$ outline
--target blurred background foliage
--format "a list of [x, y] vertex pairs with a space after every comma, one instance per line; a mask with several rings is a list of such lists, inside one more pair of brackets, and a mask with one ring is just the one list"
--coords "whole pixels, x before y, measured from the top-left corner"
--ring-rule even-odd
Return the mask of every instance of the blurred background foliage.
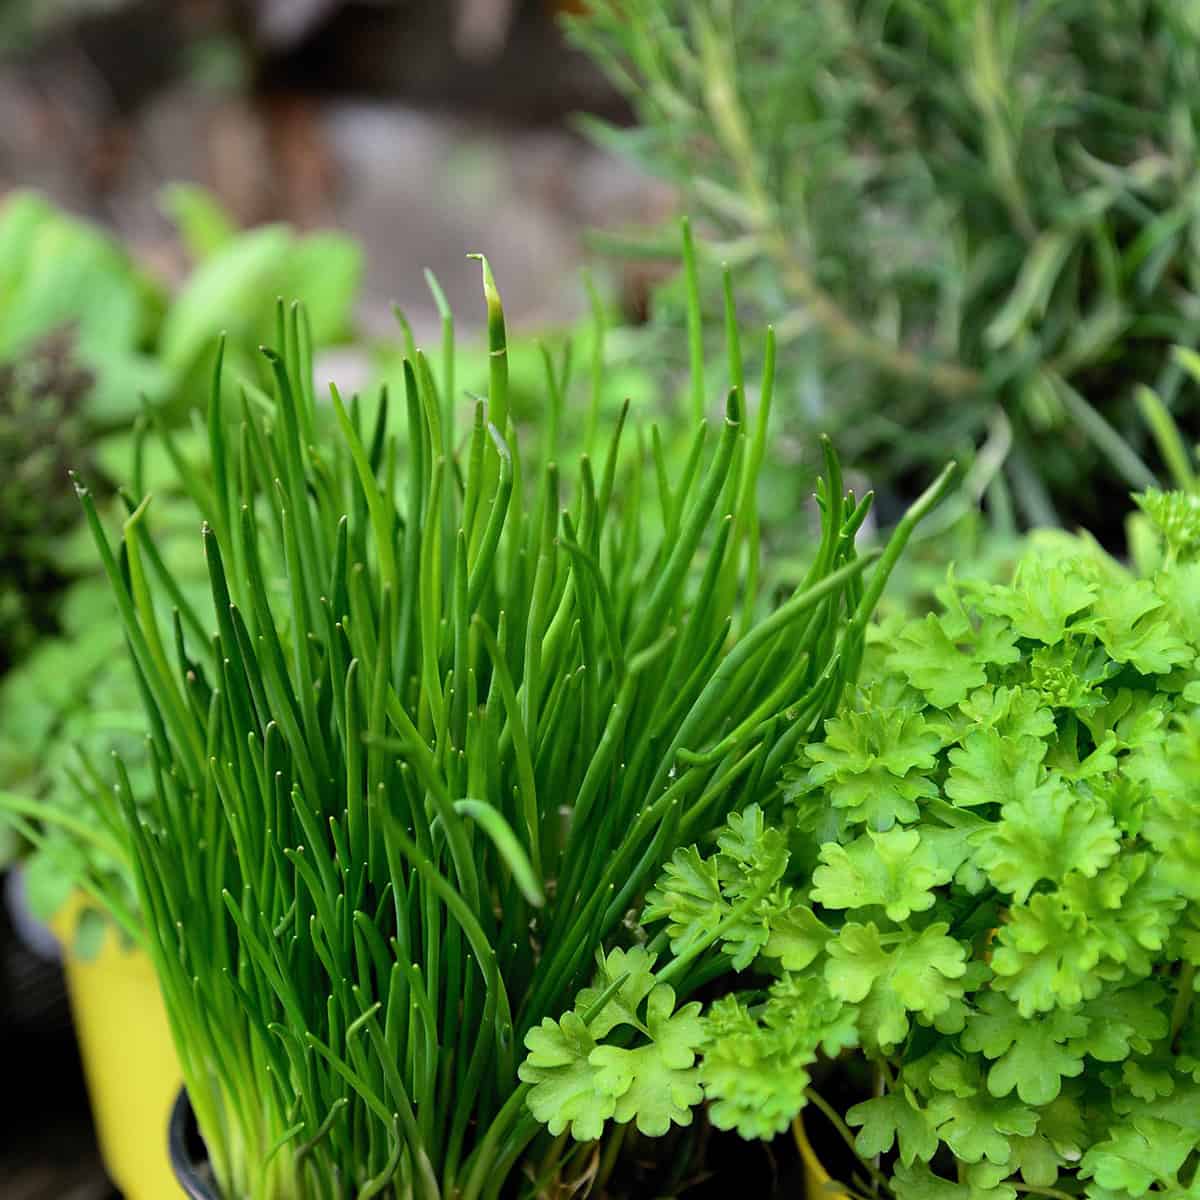
[[[1132, 400], [1137, 384], [1154, 386], [1190, 437], [1198, 432], [1196, 405], [1168, 348], [1195, 345], [1200, 321], [1196, 248], [1200, 242], [1200, 9], [1170, 0], [901, 0], [827, 0], [803, 5], [751, 0], [597, 0], [571, 22], [572, 39], [602, 63], [638, 114], [632, 129], [585, 121], [597, 137], [673, 183], [708, 236], [709, 270], [702, 272], [713, 323], [721, 321], [717, 262], [732, 264], [740, 290], [757, 300], [756, 317], [776, 321], [790, 380], [781, 397], [789, 435], [824, 428], [891, 505], [909, 495], [951, 454], [984, 460], [973, 483], [1024, 525], [1087, 521], [1103, 535], [1115, 536], [1112, 490], [1150, 483], [1138, 454], [1147, 441]], [[667, 288], [655, 308], [657, 346], [680, 346], [680, 290]], [[655, 235], [606, 241], [628, 255], [660, 256], [665, 240]]]

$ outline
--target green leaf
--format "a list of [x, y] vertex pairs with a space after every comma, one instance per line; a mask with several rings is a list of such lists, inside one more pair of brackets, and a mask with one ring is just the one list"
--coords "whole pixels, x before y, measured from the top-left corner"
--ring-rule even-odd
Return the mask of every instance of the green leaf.
[[1101, 688], [1105, 681], [1120, 668], [1109, 659], [1105, 651], [1088, 637], [1080, 638], [1070, 637], [1055, 645], [1039, 647], [1032, 654], [1029, 665], [1029, 682], [1041, 695], [1045, 703], [1057, 709], [1073, 709], [1084, 715], [1091, 709], [1103, 705], [1107, 698]]
[[996, 1060], [988, 1071], [987, 1084], [992, 1096], [1006, 1096], [1015, 1089], [1021, 1100], [1036, 1107], [1048, 1104], [1060, 1094], [1063, 1079], [1076, 1077], [1083, 1072], [1083, 1056], [1076, 1048], [1076, 1041], [1088, 1031], [1090, 1021], [1080, 1014], [1056, 1011], [1031, 1022], [1023, 1018], [1012, 1001], [999, 993], [989, 992], [979, 999], [979, 1011], [970, 1016], [961, 1040], [965, 1049], [982, 1052], [987, 1058]]
[[829, 842], [820, 849], [820, 864], [814, 872], [812, 896], [819, 903], [833, 909], [857, 909], [874, 906], [883, 907], [889, 919], [899, 922], [906, 920], [912, 913], [926, 911], [935, 903], [932, 889], [950, 881], [952, 873], [941, 867], [933, 851], [923, 844], [917, 830], [893, 829], [880, 833], [870, 830], [845, 847]]
[[1135, 580], [1119, 588], [1105, 588], [1097, 595], [1086, 627], [1100, 639], [1108, 653], [1117, 662], [1128, 663], [1143, 675], [1165, 674], [1178, 664], [1195, 660], [1195, 651], [1173, 628], [1162, 612], [1163, 602], [1149, 581]]
[[994, 986], [1014, 999], [1022, 1016], [1028, 1018], [1059, 1006], [1071, 1008], [1099, 993], [1103, 982], [1092, 974], [1100, 958], [1100, 948], [1086, 936], [1086, 918], [1063, 903], [1060, 897], [1035, 893], [1027, 903], [1010, 908], [1008, 921], [1000, 928], [991, 963], [997, 977]]
[[766, 957], [778, 959], [782, 968], [787, 971], [801, 971], [815, 961], [824, 949], [833, 932], [806, 905], [792, 904], [769, 917], [769, 935], [762, 952]]
[[1097, 585], [1072, 569], [1073, 564], [1031, 554], [1018, 564], [1011, 585], [990, 588], [981, 601], [983, 611], [1005, 618], [1019, 637], [1053, 645], [1061, 641], [1076, 619], [1088, 608], [1097, 592]]
[[744, 1138], [768, 1139], [785, 1131], [804, 1106], [810, 1078], [806, 1068], [817, 1059], [816, 1041], [801, 1035], [807, 1031], [802, 1021], [776, 1028], [758, 1021], [739, 998], [729, 995], [714, 1002], [704, 1019], [705, 1039], [699, 1071], [713, 1124], [720, 1129], [734, 1129]]
[[980, 1163], [965, 1168], [962, 1183], [957, 1183], [935, 1175], [927, 1166], [899, 1164], [894, 1171], [892, 1183], [897, 1200], [1015, 1200], [1016, 1190], [1002, 1182], [1005, 1174], [990, 1169], [990, 1164]]
[[1010, 1136], [1032, 1136], [1038, 1123], [1034, 1110], [1017, 1100], [979, 1093], [970, 1098], [943, 1093], [934, 1097], [929, 1106], [929, 1112], [937, 1126], [939, 1135], [956, 1157], [967, 1163], [977, 1163], [985, 1160], [998, 1166], [1006, 1166], [1011, 1160]]
[[692, 1109], [704, 1099], [699, 1070], [694, 1065], [705, 1034], [698, 1001], [675, 1011], [675, 992], [669, 985], [657, 985], [647, 999], [646, 1025], [652, 1044], [629, 1049], [604, 1044], [592, 1050], [587, 1061], [593, 1069], [596, 1090], [615, 1099], [614, 1119], [622, 1124], [635, 1119], [638, 1130], [649, 1137], [663, 1136], [673, 1124], [685, 1126], [692, 1122]]
[[942, 741], [919, 712], [899, 706], [880, 704], [876, 695], [866, 692], [860, 697], [860, 709], [849, 709], [826, 722], [825, 739], [808, 747], [807, 758], [814, 764], [806, 777], [808, 786], [824, 790], [833, 807], [847, 810], [847, 818], [882, 830], [896, 823], [915, 820], [919, 812], [916, 800], [936, 795], [936, 786], [923, 774], [934, 767]]
[[31, 229], [18, 285], [4, 294], [4, 319], [0, 326], [0, 357], [9, 358], [52, 329], [73, 326], [77, 345], [94, 361], [105, 362], [135, 350], [143, 333], [143, 285], [125, 254], [115, 243], [89, 226], [53, 211]]
[[947, 708], [959, 703], [973, 690], [984, 684], [987, 678], [983, 666], [969, 650], [963, 651], [947, 634], [937, 614], [929, 613], [922, 622], [908, 626], [900, 635], [899, 644], [888, 657], [888, 667], [902, 673], [912, 685], [921, 691], [933, 706]]
[[986, 876], [970, 861], [974, 852], [974, 838], [980, 831], [988, 828], [989, 824], [983, 817], [969, 809], [958, 808], [939, 800], [931, 800], [926, 807], [925, 820], [920, 829], [922, 844], [929, 848], [942, 870], [949, 873], [970, 895], [978, 895], [987, 884]]
[[996, 729], [1007, 739], [1016, 741], [1025, 738], [1046, 739], [1055, 733], [1054, 713], [1044, 705], [1042, 698], [1034, 688], [1019, 686], [994, 686], [988, 685], [971, 693], [959, 708], [960, 715], [973, 725], [986, 729]]
[[830, 777], [843, 778], [877, 767], [900, 779], [916, 769], [927, 770], [933, 768], [943, 740], [930, 727], [923, 714], [915, 708], [880, 704], [876, 695], [867, 689], [862, 696], [862, 708], [848, 710], [826, 722], [824, 739], [808, 747], [807, 754], [811, 762], [823, 764], [816, 773], [818, 783]]
[[932, 924], [918, 934], [906, 933], [887, 939], [896, 949], [886, 947], [875, 923], [850, 922], [829, 944], [825, 978], [833, 996], [853, 1004], [862, 1004], [861, 1029], [882, 1047], [894, 1046], [903, 1040], [909, 1029], [908, 1013], [917, 1013], [932, 1020], [962, 994], [961, 979], [966, 972], [964, 947], [946, 935], [949, 927], [943, 923]]
[[1041, 762], [1048, 748], [1043, 740], [1029, 736], [1010, 738], [995, 727], [970, 731], [960, 746], [950, 750], [948, 756], [951, 765], [944, 789], [947, 796], [962, 808], [990, 804], [1005, 804], [1029, 792], [1035, 786]]
[[846, 1114], [847, 1125], [862, 1126], [854, 1141], [857, 1151], [866, 1160], [891, 1151], [893, 1144], [897, 1144], [900, 1160], [907, 1167], [917, 1161], [928, 1162], [936, 1153], [940, 1139], [928, 1112], [920, 1106], [918, 1099], [911, 1089], [904, 1087], [901, 1093], [893, 1091], [853, 1106]]
[[1030, 1137], [1010, 1137], [1011, 1155], [1011, 1166], [1019, 1171], [1024, 1182], [1028, 1185], [1045, 1188], [1054, 1186], [1059, 1176], [1060, 1169], [1066, 1165], [1066, 1159], [1055, 1148], [1049, 1139], [1042, 1135], [1040, 1130]]
[[[522, 1081], [533, 1085], [528, 1099], [531, 1112], [557, 1135], [570, 1126], [573, 1138], [584, 1141], [598, 1138], [608, 1118], [624, 1123], [635, 1119], [640, 1132], [659, 1137], [673, 1124], [690, 1124], [692, 1108], [704, 1098], [695, 1061], [705, 1035], [698, 1002], [686, 1005], [676, 1013], [674, 989], [653, 981], [654, 956], [638, 946], [628, 951], [614, 948], [602, 962], [595, 986], [580, 991], [574, 1009], [557, 1022], [547, 1017], [525, 1037], [528, 1054], [517, 1073]], [[647, 1043], [630, 1048], [597, 1042], [621, 1025], [640, 1031]], [[614, 996], [587, 1026], [582, 1019], [617, 980], [622, 980]], [[644, 999], [644, 1018], [639, 1012]]]
[[1138, 1102], [1151, 1102], [1174, 1094], [1180, 1068], [1173, 1055], [1167, 1051], [1152, 1056], [1126, 1060], [1121, 1066], [1121, 1081], [1125, 1090]]
[[646, 897], [642, 922], [649, 925], [666, 918], [672, 949], [678, 955], [695, 936], [718, 925], [728, 910], [718, 878], [716, 857], [704, 858], [695, 845], [677, 850]]
[[1171, 1122], [1148, 1116], [1135, 1116], [1132, 1121], [1110, 1129], [1107, 1138], [1088, 1149], [1080, 1163], [1079, 1174], [1084, 1178], [1093, 1178], [1102, 1187], [1140, 1197], [1156, 1184], [1178, 1187], [1177, 1173], [1200, 1142], [1195, 1131], [1183, 1128]]
[[817, 1046], [826, 1057], [835, 1058], [843, 1051], [858, 1045], [857, 1015], [854, 1008], [833, 995], [822, 975], [810, 974], [786, 974], [771, 985], [762, 1013], [763, 1022], [771, 1028], [785, 1031], [810, 1045]]
[[1087, 940], [1105, 957], [1133, 978], [1149, 975], [1160, 961], [1179, 913], [1186, 905], [1186, 898], [1178, 893], [1161, 863], [1144, 851], [1123, 854], [1093, 878], [1073, 871], [1064, 878], [1061, 888], [1061, 901], [1064, 907], [1087, 916]]
[[717, 840], [719, 851], [716, 861], [722, 889], [731, 901], [769, 890], [782, 876], [788, 861], [787, 841], [781, 830], [767, 826], [763, 811], [757, 804], [751, 804], [744, 811], [731, 813]]
[[1131, 987], [1105, 991], [1081, 1007], [1080, 1012], [1089, 1022], [1086, 1035], [1078, 1039], [1077, 1050], [1103, 1062], [1121, 1062], [1134, 1053], [1146, 1054], [1150, 1052], [1152, 1044], [1166, 1035], [1169, 1028], [1166, 993], [1158, 982], [1146, 981]]
[[616, 993], [588, 1024], [593, 1037], [603, 1038], [617, 1026], [623, 1024], [643, 1029], [638, 1013], [643, 1000], [648, 996], [655, 986], [653, 968], [657, 957], [641, 947], [634, 947], [627, 951], [618, 947], [613, 949], [600, 962], [596, 979], [592, 986], [581, 989], [575, 1002], [575, 1012], [582, 1014], [590, 1012], [612, 984], [624, 977]]
[[1149, 490], [1133, 496], [1134, 501], [1150, 521], [1166, 545], [1169, 555], [1183, 562], [1193, 561], [1200, 552], [1200, 496], [1181, 491], [1164, 492], [1157, 490]]
[[708, 937], [711, 931], [729, 916], [737, 903], [753, 896], [765, 897], [722, 933], [722, 945], [736, 970], [743, 970], [753, 962], [769, 939], [771, 918], [788, 903], [786, 895], [767, 895], [782, 876], [789, 860], [786, 839], [780, 831], [766, 826], [762, 811], [754, 804], [743, 812], [731, 814], [718, 837], [718, 852], [705, 860], [694, 846], [677, 851], [646, 898], [642, 919], [647, 924], [667, 918], [672, 950], [679, 955], [695, 940]]
[[559, 1023], [548, 1017], [526, 1034], [525, 1040], [528, 1056], [518, 1069], [519, 1079], [532, 1086], [528, 1099], [530, 1112], [556, 1136], [569, 1129], [576, 1141], [591, 1141], [600, 1137], [605, 1123], [615, 1113], [615, 1097], [597, 1088], [596, 1070], [588, 1060], [597, 1045], [581, 1018], [575, 1012], [567, 1012]]
[[1119, 830], [1102, 804], [1093, 797], [1071, 787], [1056, 775], [1005, 804], [999, 821], [977, 836], [975, 861], [988, 875], [994, 885], [1022, 903], [1042, 880], [1061, 882], [1069, 869], [1091, 878], [1112, 861], [1120, 847]]
[[1200, 776], [1200, 717], [1194, 712], [1179, 719], [1169, 737], [1145, 748], [1130, 765], [1130, 770], [1146, 783], [1148, 794], [1142, 831], [1157, 852], [1163, 877], [1182, 895], [1195, 902], [1200, 900], [1200, 872], [1195, 868], [1200, 859], [1200, 790], [1194, 784]]

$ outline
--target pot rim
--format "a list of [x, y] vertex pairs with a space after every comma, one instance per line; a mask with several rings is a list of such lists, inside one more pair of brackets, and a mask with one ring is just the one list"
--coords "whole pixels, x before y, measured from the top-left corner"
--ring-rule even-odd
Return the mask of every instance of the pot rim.
[[204, 1163], [196, 1161], [189, 1147], [189, 1134], [194, 1124], [194, 1115], [186, 1088], [182, 1087], [173, 1104], [168, 1123], [168, 1154], [172, 1169], [185, 1195], [191, 1200], [221, 1200], [204, 1169]]

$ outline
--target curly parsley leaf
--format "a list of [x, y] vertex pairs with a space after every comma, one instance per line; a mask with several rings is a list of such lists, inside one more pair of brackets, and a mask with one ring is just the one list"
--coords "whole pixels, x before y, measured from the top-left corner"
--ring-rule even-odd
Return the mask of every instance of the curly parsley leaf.
[[987, 804], [1005, 804], [1020, 797], [1036, 785], [1040, 764], [1047, 751], [1045, 742], [1031, 736], [1009, 737], [996, 728], [975, 729], [964, 737], [962, 744], [949, 752], [950, 769], [945, 786], [946, 796], [962, 807], [974, 807]]
[[613, 1028], [623, 1024], [639, 1027], [638, 1008], [656, 985], [653, 971], [656, 956], [639, 946], [626, 951], [617, 947], [599, 960], [596, 980], [593, 986], [581, 989], [576, 1000], [575, 1011], [581, 1014], [589, 1013], [613, 983], [622, 980], [616, 992], [589, 1023], [589, 1030], [597, 1038], [604, 1038]]
[[981, 609], [1004, 618], [1019, 637], [1053, 645], [1063, 640], [1074, 619], [1091, 605], [1097, 592], [1096, 583], [1085, 578], [1068, 563], [1058, 562], [1032, 555], [1018, 563], [1011, 586], [991, 588], [981, 600]]
[[1200, 496], [1179, 491], [1167, 492], [1152, 489], [1133, 496], [1135, 502], [1163, 539], [1170, 557], [1186, 563], [1194, 560], [1200, 552]]
[[1139, 1116], [1111, 1128], [1106, 1139], [1094, 1145], [1084, 1154], [1079, 1170], [1080, 1177], [1093, 1179], [1103, 1188], [1136, 1196], [1142, 1196], [1156, 1184], [1179, 1189], [1177, 1173], [1198, 1145], [1196, 1132], [1162, 1119], [1149, 1116]]
[[1118, 663], [1128, 663], [1143, 675], [1165, 674], [1178, 664], [1195, 660], [1195, 652], [1161, 611], [1164, 603], [1149, 580], [1131, 580], [1123, 587], [1102, 589], [1098, 594], [1086, 625], [1100, 640], [1111, 658]]
[[[517, 1072], [522, 1082], [532, 1085], [528, 1100], [531, 1113], [557, 1135], [569, 1128], [576, 1141], [598, 1139], [607, 1120], [635, 1121], [639, 1130], [650, 1137], [664, 1134], [672, 1124], [687, 1125], [703, 1095], [695, 1062], [705, 1035], [698, 1002], [689, 1003], [676, 1011], [675, 991], [667, 984], [654, 984], [648, 974], [654, 958], [639, 949], [626, 952], [612, 950], [603, 964], [595, 987], [581, 991], [575, 1008], [558, 1021], [548, 1017], [528, 1032], [524, 1042], [529, 1053]], [[601, 1044], [598, 1039], [621, 1025], [641, 1033], [643, 1042], [631, 1047]], [[616, 995], [588, 1025], [583, 1018], [611, 984], [625, 977]]]
[[961, 1041], [965, 1049], [981, 1052], [994, 1063], [987, 1074], [988, 1091], [994, 1096], [1007, 1096], [1015, 1089], [1022, 1102], [1038, 1106], [1048, 1104], [1060, 1094], [1063, 1079], [1076, 1077], [1084, 1072], [1083, 1055], [1075, 1048], [1076, 1041], [1089, 1031], [1089, 1019], [1079, 1014], [1057, 1011], [1032, 1021], [1022, 1018], [1014, 1003], [999, 993], [989, 992], [981, 997], [978, 1011], [969, 1017]]
[[769, 920], [769, 934], [762, 952], [765, 957], [777, 959], [785, 971], [801, 971], [812, 963], [824, 950], [832, 932], [807, 905], [793, 904], [778, 910]]
[[647, 997], [645, 1025], [651, 1042], [631, 1049], [608, 1045], [597, 1046], [587, 1057], [598, 1093], [615, 1098], [614, 1119], [620, 1123], [635, 1121], [639, 1131], [648, 1136], [662, 1136], [674, 1124], [685, 1126], [692, 1122], [692, 1110], [703, 1098], [698, 1069], [694, 1065], [704, 1034], [699, 1002], [692, 1002], [675, 1012], [675, 992], [669, 985], [657, 985]]
[[[784, 874], [788, 861], [787, 841], [780, 830], [768, 827], [759, 806], [751, 805], [744, 812], [732, 814], [718, 840], [718, 852], [706, 859], [693, 847], [678, 849], [647, 896], [642, 918], [647, 925], [665, 918], [673, 952], [679, 954], [695, 942], [705, 939], [740, 906], [744, 911], [723, 929], [722, 944], [736, 970], [743, 970], [753, 962], [770, 938], [770, 917], [786, 903], [786, 894], [768, 898], [766, 894]], [[760, 903], [743, 904], [754, 896], [764, 897]]]
[[969, 649], [962, 648], [948, 634], [942, 620], [935, 614], [929, 613], [922, 622], [910, 625], [901, 632], [897, 645], [888, 658], [889, 667], [902, 673], [911, 685], [923, 693], [933, 706], [947, 708], [959, 703], [973, 690], [983, 685], [987, 679], [984, 666]]
[[825, 740], [808, 748], [808, 759], [813, 765], [806, 779], [807, 787], [823, 789], [833, 807], [846, 810], [849, 819], [879, 829], [917, 818], [919, 800], [937, 795], [937, 788], [923, 773], [934, 767], [943, 740], [912, 707], [879, 705], [876, 696], [866, 695], [863, 709], [849, 709], [826, 723]]
[[898, 1200], [1016, 1200], [1016, 1190], [1004, 1181], [1005, 1171], [985, 1162], [964, 1167], [961, 1182], [954, 1182], [937, 1175], [928, 1167], [915, 1164], [909, 1167], [902, 1164], [896, 1168], [892, 1182], [892, 1188]]
[[1101, 956], [1100, 946], [1085, 936], [1087, 919], [1056, 896], [1039, 893], [1031, 896], [1027, 904], [1014, 906], [1010, 911], [1008, 920], [999, 931], [991, 965], [997, 977], [994, 986], [1007, 994], [1015, 1001], [1022, 1016], [1028, 1018], [1059, 1006], [1072, 1007], [1097, 995], [1104, 984], [1092, 974]]
[[929, 1106], [940, 1136], [957, 1158], [968, 1163], [977, 1163], [984, 1160], [996, 1165], [1008, 1165], [1011, 1157], [1010, 1136], [1032, 1136], [1037, 1126], [1037, 1116], [1033, 1109], [1015, 1098], [994, 1096], [987, 1092], [980, 1092], [968, 1097], [944, 1093], [935, 1096]]
[[934, 1156], [940, 1143], [934, 1122], [911, 1089], [905, 1087], [901, 1093], [892, 1092], [855, 1105], [846, 1114], [847, 1125], [861, 1127], [855, 1141], [856, 1150], [863, 1158], [872, 1158], [888, 1152], [896, 1143], [901, 1163], [909, 1167], [916, 1161], [928, 1162]]
[[1165, 989], [1156, 981], [1145, 981], [1134, 986], [1104, 991], [1095, 999], [1083, 1005], [1079, 1012], [1089, 1021], [1086, 1035], [1079, 1037], [1074, 1044], [1080, 1053], [1085, 1053], [1102, 1062], [1122, 1062], [1135, 1053], [1148, 1054], [1154, 1042], [1166, 1036], [1169, 1028]]
[[908, 1013], [916, 1013], [931, 1020], [947, 1009], [962, 993], [961, 979], [966, 971], [964, 947], [946, 934], [949, 927], [943, 923], [932, 924], [921, 932], [890, 935], [886, 944], [875, 923], [849, 922], [829, 944], [825, 978], [833, 996], [861, 1007], [860, 1029], [882, 1048], [899, 1044], [909, 1032]]
[[995, 887], [1023, 903], [1041, 880], [1059, 882], [1070, 868], [1090, 879], [1111, 862], [1120, 848], [1119, 830], [1102, 804], [1093, 797], [1069, 786], [1060, 776], [1053, 776], [1004, 805], [1000, 820], [977, 836], [976, 863], [987, 873]]
[[715, 1001], [705, 1019], [706, 1037], [700, 1072], [712, 1122], [718, 1129], [735, 1129], [744, 1138], [770, 1138], [784, 1131], [804, 1106], [810, 1078], [806, 1068], [816, 1060], [816, 1043], [802, 1036], [804, 1026], [774, 1028], [757, 1019], [739, 998], [731, 996]]
[[556, 1136], [568, 1129], [577, 1142], [599, 1139], [606, 1122], [615, 1113], [615, 1098], [598, 1090], [595, 1079], [595, 1069], [588, 1059], [597, 1044], [582, 1019], [575, 1012], [568, 1012], [557, 1022], [548, 1016], [527, 1033], [525, 1040], [528, 1055], [519, 1068], [519, 1079], [532, 1086], [528, 1102], [531, 1113]]
[[813, 898], [826, 907], [836, 909], [882, 907], [890, 920], [904, 922], [912, 913], [927, 911], [935, 902], [932, 889], [949, 881], [953, 873], [944, 869], [933, 850], [923, 844], [918, 831], [895, 828], [881, 833], [869, 831], [845, 847], [829, 842], [820, 849], [820, 863], [813, 875]]
[[647, 925], [666, 919], [672, 950], [676, 953], [681, 952], [698, 931], [716, 927], [728, 912], [728, 906], [721, 889], [715, 857], [705, 859], [694, 845], [677, 850], [646, 897], [642, 920]]

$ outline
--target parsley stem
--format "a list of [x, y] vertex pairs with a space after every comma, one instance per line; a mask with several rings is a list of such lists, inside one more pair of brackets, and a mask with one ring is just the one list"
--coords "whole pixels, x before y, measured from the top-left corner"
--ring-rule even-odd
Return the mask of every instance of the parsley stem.
[[1168, 1045], [1174, 1047], [1186, 1021], [1194, 993], [1196, 965], [1192, 963], [1184, 963], [1181, 968], [1175, 1004], [1173, 1010]]
[[1017, 1192], [1048, 1197], [1052, 1200], [1078, 1200], [1078, 1198], [1062, 1190], [1049, 1187], [1044, 1187], [1019, 1183], [1015, 1183], [1011, 1185]]
[[873, 1164], [864, 1160], [858, 1152], [854, 1135], [842, 1118], [824, 1098], [813, 1087], [805, 1088], [805, 1097], [818, 1108], [838, 1132], [855, 1157], [868, 1173], [876, 1185], [890, 1191], [887, 1179]]

